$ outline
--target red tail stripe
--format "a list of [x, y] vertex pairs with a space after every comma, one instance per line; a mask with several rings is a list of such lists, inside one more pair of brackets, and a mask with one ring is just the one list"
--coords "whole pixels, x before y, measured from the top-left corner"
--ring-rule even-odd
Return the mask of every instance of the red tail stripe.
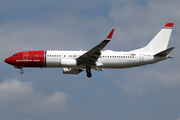
[[174, 23], [168, 23], [163, 27], [173, 27]]

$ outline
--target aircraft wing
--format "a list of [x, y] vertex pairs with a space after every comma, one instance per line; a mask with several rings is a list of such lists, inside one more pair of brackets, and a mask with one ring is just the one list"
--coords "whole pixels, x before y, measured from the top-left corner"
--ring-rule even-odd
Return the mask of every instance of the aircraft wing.
[[96, 46], [79, 57], [77, 58], [78, 64], [93, 65], [95, 65], [95, 63], [101, 54], [101, 52], [100, 51], [108, 44], [112, 37], [114, 30], [113, 28], [112, 30], [106, 39]]

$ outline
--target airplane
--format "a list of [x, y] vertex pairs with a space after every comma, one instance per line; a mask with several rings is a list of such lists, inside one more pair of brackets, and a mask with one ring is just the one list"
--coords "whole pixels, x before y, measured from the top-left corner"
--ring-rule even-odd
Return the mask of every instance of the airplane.
[[167, 48], [171, 34], [174, 23], [167, 23], [157, 34], [146, 46], [139, 49], [132, 50], [127, 52], [121, 51], [116, 51], [108, 50], [102, 51], [102, 50], [110, 41], [113, 35], [114, 29], [112, 29], [112, 30], [105, 40], [104, 40], [96, 46], [91, 49], [88, 51], [69, 51], [49, 50], [29, 51], [25, 51], [16, 53], [9, 57], [4, 60], [7, 63], [17, 68], [21, 69], [19, 73], [23, 74], [23, 67], [49, 68], [62, 68], [63, 70], [63, 74], [78, 74], [85, 70], [86, 70], [87, 76], [88, 78], [92, 77], [91, 69], [99, 71], [103, 71], [103, 69], [113, 69], [128, 68], [141, 66], [149, 64], [153, 64], [160, 61], [165, 60], [168, 58], [172, 58], [173, 57], [169, 57], [169, 53], [176, 47]]

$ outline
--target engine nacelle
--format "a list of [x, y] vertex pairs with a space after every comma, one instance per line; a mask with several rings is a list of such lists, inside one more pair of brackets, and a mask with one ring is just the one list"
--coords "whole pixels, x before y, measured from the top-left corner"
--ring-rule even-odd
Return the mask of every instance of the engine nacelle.
[[61, 59], [60, 63], [62, 67], [73, 67], [77, 66], [77, 62], [76, 59]]
[[78, 74], [84, 70], [79, 69], [75, 69], [67, 68], [63, 68], [63, 74]]

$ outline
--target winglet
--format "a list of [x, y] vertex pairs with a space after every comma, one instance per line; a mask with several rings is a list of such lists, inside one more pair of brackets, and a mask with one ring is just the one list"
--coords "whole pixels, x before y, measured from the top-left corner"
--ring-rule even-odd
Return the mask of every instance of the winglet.
[[166, 27], [171, 28], [172, 28], [174, 24], [175, 23], [168, 23], [163, 27], [168, 28]]
[[114, 30], [113, 28], [112, 30], [106, 39], [106, 40], [110, 40], [112, 37]]

